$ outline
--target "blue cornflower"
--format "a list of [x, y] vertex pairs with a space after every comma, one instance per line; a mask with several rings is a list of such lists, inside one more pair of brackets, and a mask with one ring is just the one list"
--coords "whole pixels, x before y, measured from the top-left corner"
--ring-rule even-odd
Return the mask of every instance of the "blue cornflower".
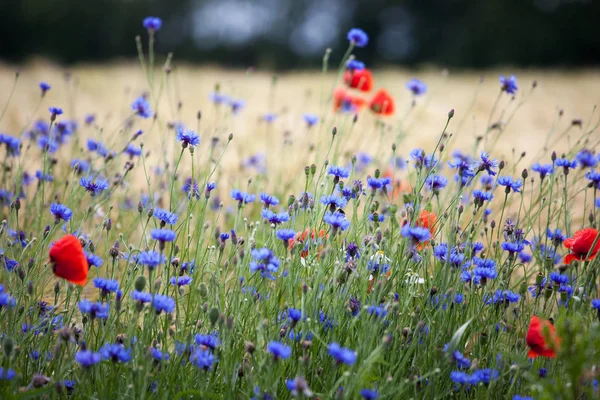
[[373, 222], [375, 221], [375, 217], [377, 218], [377, 222], [381, 223], [385, 221], [385, 215], [381, 214], [374, 213], [370, 213], [369, 215], [368, 213], [368, 219]]
[[534, 400], [534, 398], [529, 396], [514, 395], [512, 399], [513, 400]]
[[122, 344], [106, 344], [100, 348], [99, 352], [104, 360], [110, 360], [115, 363], [120, 362], [125, 363], [131, 361], [131, 355], [130, 350], [125, 348]]
[[600, 208], [600, 197], [596, 199], [595, 204], [597, 208]]
[[[154, 217], [163, 223], [173, 225], [177, 223], [178, 219], [178, 218], [177, 214], [171, 212], [163, 209], [161, 208], [155, 208], [153, 214]], [[162, 223], [161, 226], [163, 225]]]
[[90, 253], [85, 252], [86, 259], [90, 267], [93, 266], [98, 267], [102, 266], [103, 262], [102, 258], [96, 254]]
[[9, 271], [14, 271], [17, 266], [19, 265], [18, 261], [17, 261], [13, 259], [6, 259], [5, 264], [5, 268]]
[[516, 78], [514, 75], [509, 75], [511, 76], [507, 78], [504, 76], [500, 76], [501, 90], [507, 93], [508, 94], [512, 94], [512, 95], [516, 94], [516, 93], [518, 89]]
[[231, 99], [229, 103], [231, 110], [234, 115], [238, 114], [244, 106], [245, 104], [244, 100], [239, 99], [235, 100], [236, 99]]
[[93, 303], [84, 299], [79, 302], [78, 306], [82, 314], [89, 314], [92, 319], [97, 318], [104, 319], [108, 319], [109, 309], [109, 304], [104, 304], [100, 302]]
[[221, 343], [216, 332], [212, 334], [207, 335], [201, 334], [196, 334], [195, 337], [195, 343], [198, 345], [204, 346], [213, 350], [220, 346]]
[[347, 205], [347, 201], [344, 197], [340, 198], [333, 195], [328, 196], [325, 195], [321, 197], [321, 203], [329, 207], [332, 211], [336, 209], [343, 208]]
[[[473, 164], [470, 158], [460, 157], [455, 156], [454, 160], [447, 163], [451, 168], [455, 168], [459, 171], [457, 173], [460, 178], [467, 179], [475, 176], [474, 166], [476, 166], [479, 164]], [[489, 176], [488, 174], [484, 176]]]
[[339, 364], [343, 363], [349, 365], [351, 365], [355, 363], [357, 359], [357, 355], [354, 351], [346, 347], [342, 347], [337, 343], [334, 342], [328, 345], [328, 352], [335, 360]]
[[495, 268], [496, 264], [493, 260], [489, 259], [483, 259], [478, 257], [474, 257], [473, 260], [474, 264], [478, 267], [485, 268]]
[[438, 194], [440, 189], [442, 189], [447, 186], [448, 182], [447, 178], [441, 175], [434, 175], [430, 176], [426, 179], [425, 184], [429, 190], [433, 192], [434, 194]]
[[411, 91], [414, 96], [420, 96], [426, 93], [427, 91], [427, 85], [419, 79], [413, 78], [406, 83], [406, 88]]
[[54, 216], [57, 223], [61, 220], [68, 222], [71, 218], [73, 214], [71, 210], [63, 204], [53, 203], [50, 207], [50, 211]]
[[46, 173], [42, 172], [41, 170], [37, 170], [35, 174], [36, 178], [40, 181], [52, 182], [54, 179], [53, 175]]
[[349, 242], [346, 248], [346, 261], [360, 259], [360, 252], [358, 246], [353, 242]]
[[281, 224], [281, 223], [289, 221], [289, 215], [287, 212], [277, 213], [267, 209], [263, 209], [261, 212], [262, 217], [270, 223], [277, 225]]
[[297, 322], [301, 319], [302, 315], [302, 311], [294, 308], [288, 308], [287, 313], [288, 318], [293, 322]]
[[161, 19], [157, 17], [153, 17], [149, 16], [150, 17], [146, 17], [143, 21], [143, 27], [149, 31], [153, 31], [153, 32], [157, 31], [161, 28], [162, 24], [162, 20]]
[[292, 229], [278, 229], [276, 233], [277, 238], [283, 241], [284, 241], [286, 245], [290, 239], [294, 238], [295, 234], [296, 234], [294, 230]]
[[214, 92], [209, 95], [210, 100], [216, 105], [219, 105], [225, 103], [229, 103], [230, 99], [229, 97], [219, 92]]
[[4, 189], [0, 189], [0, 204], [9, 205], [12, 199], [13, 195], [12, 193]]
[[273, 356], [275, 360], [282, 359], [286, 359], [290, 357], [292, 353], [291, 347], [277, 341], [272, 341], [267, 344], [267, 349]]
[[327, 224], [331, 225], [335, 233], [338, 230], [345, 231], [350, 226], [350, 222], [345, 217], [345, 215], [337, 211], [333, 212], [327, 211], [324, 216], [323, 219]]
[[159, 349], [152, 347], [150, 351], [153, 359], [159, 362], [164, 361], [168, 361], [170, 357], [169, 353], [165, 352], [164, 353], [159, 350]]
[[90, 165], [87, 161], [79, 159], [73, 159], [71, 162], [71, 167], [79, 173], [83, 173], [89, 171], [90, 167]]
[[369, 176], [367, 178], [367, 183], [371, 188], [373, 192], [373, 194], [375, 193], [377, 189], [385, 189], [385, 187], [391, 183], [391, 179], [389, 178], [376, 178]]
[[570, 278], [566, 275], [561, 274], [557, 272], [552, 272], [549, 277], [551, 281], [552, 281], [557, 285], [563, 285], [568, 283]]
[[152, 300], [152, 296], [150, 293], [142, 292], [135, 290], [131, 295], [132, 299], [141, 303], [150, 303]]
[[270, 123], [274, 122], [277, 118], [277, 114], [273, 113], [267, 113], [262, 116], [264, 117], [262, 117], [265, 122]]
[[571, 161], [567, 159], [563, 158], [562, 158], [555, 160], [555, 165], [558, 167], [563, 167], [564, 171], [568, 172], [569, 169], [573, 169], [577, 167], [578, 164], [576, 160]]
[[[481, 279], [494, 279], [497, 277], [497, 273], [495, 269], [496, 268], [487, 268], [477, 267], [473, 270], [473, 274], [474, 278], [476, 284], [477, 283], [481, 281]], [[467, 275], [462, 275], [461, 276], [465, 282], [466, 281]], [[467, 271], [463, 271], [463, 274], [466, 272], [469, 272]], [[470, 282], [470, 273], [469, 275], [469, 279], [468, 279]]]
[[335, 178], [342, 179], [348, 178], [351, 172], [347, 169], [342, 167], [331, 165], [328, 169], [328, 174], [334, 176]]
[[268, 278], [274, 281], [275, 277], [272, 275], [279, 269], [280, 261], [276, 258], [271, 250], [265, 247], [260, 249], [253, 249], [251, 253], [253, 259], [249, 265], [250, 271], [253, 273], [258, 271], [261, 272], [261, 276], [264, 278]]
[[202, 349], [203, 348], [198, 348], [191, 354], [190, 358], [190, 362], [196, 367], [207, 371], [211, 369], [215, 361], [215, 357], [210, 351]]
[[384, 318], [387, 314], [387, 310], [383, 307], [371, 305], [367, 307], [367, 313], [373, 315], [374, 315], [379, 318]]
[[41, 95], [44, 96], [48, 90], [49, 91], [51, 89], [51, 85], [46, 82], [43, 81], [39, 83], [39, 87], [41, 91]]
[[224, 233], [220, 233], [219, 238], [222, 243], [224, 243], [230, 238], [230, 234], [226, 232], [222, 232]]
[[4, 290], [0, 291], [0, 311], [2, 308], [15, 307], [16, 303], [16, 300], [8, 293], [2, 291]]
[[365, 47], [368, 43], [369, 39], [367, 34], [362, 30], [357, 28], [352, 28], [347, 34], [347, 38], [349, 42], [350, 42], [357, 47]]
[[216, 182], [212, 181], [213, 182], [208, 182], [206, 185], [206, 192], [210, 192], [216, 188]]
[[454, 296], [454, 301], [456, 304], [460, 304], [462, 303], [464, 299], [464, 295], [460, 293], [459, 293]]
[[375, 400], [379, 397], [377, 391], [370, 389], [361, 389], [359, 393], [363, 399], [368, 400]]
[[129, 143], [124, 152], [130, 156], [132, 158], [136, 156], [140, 156], [142, 152], [142, 151], [141, 147], [136, 146], [132, 143]]
[[473, 196], [475, 200], [475, 203], [481, 206], [482, 205], [484, 201], [491, 201], [494, 197], [492, 192], [488, 192], [479, 190], [474, 190], [473, 192]]
[[553, 172], [553, 165], [551, 164], [546, 164], [542, 165], [538, 163], [534, 164], [531, 168], [534, 172], [538, 172], [540, 174], [540, 178], [543, 180], [546, 176], [552, 174]]
[[99, 363], [102, 359], [101, 353], [93, 352], [90, 350], [80, 350], [75, 355], [75, 361], [85, 368], [88, 368], [94, 365]]
[[466, 369], [470, 368], [471, 364], [470, 360], [466, 357], [460, 352], [458, 351], [454, 351], [452, 355], [453, 358], [456, 363], [458, 368], [462, 369]]
[[117, 292], [119, 289], [119, 282], [116, 280], [107, 279], [103, 278], [95, 278], [93, 281], [95, 287], [101, 290], [103, 294], [107, 294], [113, 292]]
[[519, 302], [520, 298], [520, 295], [512, 292], [508, 290], [497, 290], [491, 298], [489, 295], [484, 296], [484, 300], [485, 304], [497, 304], [502, 303], [506, 304]]
[[585, 168], [586, 167], [591, 168], [595, 167], [598, 163], [598, 159], [596, 157], [591, 151], [587, 149], [582, 150], [576, 154], [575, 159], [579, 164], [581, 168]]
[[239, 190], [238, 190], [233, 189], [230, 193], [233, 200], [238, 201], [239, 205], [250, 203], [254, 201], [256, 197], [255, 195], [246, 193]]
[[425, 228], [419, 227], [410, 227], [409, 225], [405, 225], [401, 231], [401, 235], [409, 239], [415, 244], [429, 240], [431, 236], [430, 230]]
[[465, 372], [459, 371], [452, 371], [450, 374], [450, 379], [454, 382], [458, 384], [465, 384], [468, 382], [469, 378], [469, 374]]
[[470, 375], [468, 383], [475, 385], [479, 383], [489, 384], [492, 380], [496, 380], [498, 378], [499, 374], [497, 370], [487, 368], [489, 369], [485, 369], [477, 370]]
[[155, 229], [151, 231], [151, 238], [160, 242], [171, 242], [175, 240], [176, 238], [176, 233], [173, 231], [169, 229]]
[[531, 261], [532, 257], [532, 255], [523, 251], [522, 251], [518, 253], [519, 260], [523, 263], [527, 263]]
[[600, 172], [598, 172], [593, 170], [588, 172], [587, 172], [585, 176], [588, 180], [596, 186], [596, 187], [600, 185]]
[[59, 146], [59, 144], [55, 139], [48, 136], [40, 136], [38, 140], [37, 141], [37, 145], [44, 151], [46, 151], [50, 153], [54, 153], [58, 150]]
[[517, 241], [515, 242], [503, 242], [501, 246], [503, 250], [507, 251], [509, 254], [514, 255], [514, 253], [518, 253], [524, 250], [526, 244], [522, 241]]
[[549, 227], [547, 230], [547, 237], [553, 241], [553, 243], [558, 244], [556, 245], [563, 243], [563, 241], [568, 237], [562, 233], [561, 229], [557, 229], [553, 232]]
[[200, 136], [190, 129], [185, 129], [182, 125], [177, 128], [176, 138], [182, 143], [182, 147], [185, 148], [189, 146], [197, 147], [200, 143]]
[[80, 185], [86, 189], [90, 194], [91, 196], [95, 196], [101, 193], [108, 188], [109, 184], [106, 180], [98, 179], [97, 178], [94, 182], [91, 177], [82, 177], [80, 180]]
[[162, 264], [166, 262], [166, 257], [162, 254], [156, 251], [141, 251], [137, 256], [137, 263], [147, 266], [149, 269], [153, 269]]
[[152, 306], [156, 311], [157, 315], [164, 311], [166, 313], [171, 313], [175, 308], [176, 303], [174, 299], [168, 296], [155, 294], [152, 301]]
[[320, 118], [316, 115], [312, 114], [303, 114], [303, 118], [306, 123], [308, 127], [311, 127], [318, 123], [319, 119]]
[[521, 179], [519, 179], [513, 180], [513, 178], [509, 176], [500, 176], [497, 181], [499, 185], [507, 187], [506, 188], [506, 193], [510, 193], [511, 190], [518, 193], [519, 192], [522, 185], [522, 183]]
[[173, 277], [170, 278], [170, 283], [173, 285], [180, 287], [182, 286], [186, 286], [190, 285], [192, 281], [192, 277], [183, 275], [185, 276]]
[[261, 202], [264, 204], [265, 208], [267, 208], [271, 206], [276, 206], [281, 203], [280, 202], [280, 201], [276, 196], [270, 195], [266, 193], [261, 193], [259, 197]]
[[0, 144], [6, 144], [7, 156], [18, 156], [20, 153], [21, 139], [16, 137], [0, 133]]
[[600, 311], [600, 299], [593, 299], [591, 302], [592, 307], [597, 310]]
[[53, 107], [49, 107], [48, 111], [49, 111], [52, 117], [58, 116], [63, 114], [63, 110], [60, 108], [52, 106]]
[[151, 117], [152, 115], [152, 110], [150, 105], [148, 101], [143, 97], [138, 97], [131, 105], [132, 110], [136, 113], [135, 114], [145, 119]]
[[474, 168], [478, 169], [480, 171], [487, 171], [489, 175], [495, 176], [497, 172], [493, 169], [498, 167], [499, 163], [497, 160], [490, 158], [489, 154], [485, 152], [481, 152], [480, 156], [480, 160], [474, 164]]
[[358, 60], [354, 59], [350, 60], [346, 63], [346, 69], [350, 71], [360, 71], [365, 69], [365, 64], [362, 62]]

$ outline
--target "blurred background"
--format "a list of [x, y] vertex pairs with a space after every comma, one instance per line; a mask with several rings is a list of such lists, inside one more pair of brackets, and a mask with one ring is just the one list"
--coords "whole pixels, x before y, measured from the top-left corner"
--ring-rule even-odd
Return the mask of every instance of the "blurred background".
[[173, 51], [177, 60], [237, 67], [253, 66], [275, 70], [319, 68], [324, 50], [328, 47], [341, 52], [347, 45], [345, 34], [351, 27], [361, 27], [372, 38], [369, 46], [355, 53], [370, 66], [399, 65], [412, 67], [430, 63], [443, 67], [466, 68], [485, 68], [503, 65], [522, 67], [590, 66], [600, 64], [600, 1], [593, 0], [176, 0], [2, 0], [0, 4], [0, 59], [13, 63], [22, 63], [34, 56], [41, 56], [63, 64], [112, 61], [116, 59], [136, 57], [135, 35], [146, 35], [140, 23], [148, 15], [162, 17], [164, 26], [157, 35], [157, 50], [162, 53]]

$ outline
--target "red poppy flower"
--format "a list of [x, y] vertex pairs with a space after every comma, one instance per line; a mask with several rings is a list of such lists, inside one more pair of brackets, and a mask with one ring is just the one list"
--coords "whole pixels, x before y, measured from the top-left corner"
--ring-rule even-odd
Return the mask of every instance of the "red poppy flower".
[[[297, 233], [295, 239], [289, 240], [288, 245], [288, 249], [292, 250], [297, 243], [301, 243], [301, 244], [305, 243], [308, 238], [310, 231], [310, 243], [316, 243], [321, 242], [315, 237], [321, 238], [326, 237], [325, 230], [321, 230], [317, 233], [315, 229], [310, 230], [307, 228], [306, 230]], [[301, 258], [305, 258], [308, 256], [309, 252], [308, 248], [305, 246], [301, 253]]]
[[370, 102], [369, 106], [372, 111], [377, 114], [388, 116], [393, 115], [395, 111], [395, 104], [394, 100], [388, 92], [384, 89], [380, 89], [380, 90], [376, 92]]
[[534, 315], [531, 318], [529, 327], [526, 338], [526, 342], [530, 349], [528, 353], [528, 358], [535, 358], [539, 356], [554, 358], [556, 357], [555, 350], [559, 349], [560, 338], [557, 335], [554, 325], [547, 320], [543, 320]]
[[77, 285], [84, 286], [87, 281], [89, 266], [86, 257], [79, 239], [72, 235], [66, 235], [54, 243], [50, 249], [49, 255], [52, 266], [53, 273], [57, 276]]
[[348, 108], [352, 109], [356, 112], [360, 111], [365, 104], [365, 100], [359, 97], [350, 95], [345, 89], [341, 88], [336, 88], [333, 94], [334, 106], [334, 110], [337, 111], [343, 108]]
[[425, 209], [423, 210], [422, 210], [416, 222], [416, 225], [425, 228], [429, 229], [432, 236], [434, 235], [434, 224], [437, 218], [436, 214]]
[[369, 69], [364, 69], [359, 71], [355, 70], [347, 70], [344, 75], [344, 81], [346, 85], [352, 88], [357, 89], [364, 92], [368, 92], [372, 90], [373, 86], [373, 78], [371, 73]]
[[574, 260], [590, 260], [594, 258], [600, 250], [600, 238], [598, 238], [598, 231], [593, 228], [585, 228], [574, 233], [573, 237], [569, 238], [564, 241], [564, 246], [571, 251], [570, 253], [565, 255], [564, 260], [564, 264], [569, 264]]

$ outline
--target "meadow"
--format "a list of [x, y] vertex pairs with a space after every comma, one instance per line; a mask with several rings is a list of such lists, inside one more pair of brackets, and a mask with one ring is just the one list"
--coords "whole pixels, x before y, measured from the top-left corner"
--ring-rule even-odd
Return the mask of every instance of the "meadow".
[[160, 23], [149, 18], [140, 29], [139, 64], [128, 62], [65, 68], [38, 59], [19, 67], [0, 65], [0, 153], [3, 167], [0, 184], [0, 273], [0, 398], [271, 399], [277, 398], [344, 399], [448, 398], [599, 399], [600, 293], [598, 285], [600, 202], [600, 112], [595, 108], [600, 90], [598, 71], [463, 71], [371, 69], [357, 61], [367, 37], [359, 30], [350, 31], [346, 55], [326, 52], [322, 71], [275, 74], [251, 68], [244, 71], [180, 64], [173, 55], [153, 54], [153, 37], [160, 34]]

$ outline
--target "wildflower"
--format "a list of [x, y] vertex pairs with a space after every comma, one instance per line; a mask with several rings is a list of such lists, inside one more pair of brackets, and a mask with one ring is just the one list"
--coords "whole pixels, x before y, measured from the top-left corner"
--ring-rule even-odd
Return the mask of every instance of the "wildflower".
[[600, 250], [600, 237], [597, 230], [593, 228], [586, 228], [575, 232], [572, 238], [569, 238], [564, 241], [564, 246], [571, 251], [567, 254], [564, 256], [564, 264], [570, 264], [573, 260], [588, 261], [596, 257], [597, 254]]
[[321, 197], [321, 203], [329, 207], [332, 212], [336, 209], [344, 208], [347, 204], [347, 200], [344, 198], [340, 198], [333, 195], [327, 196], [325, 195]]
[[292, 352], [291, 347], [276, 341], [270, 341], [267, 346], [267, 350], [273, 355], [275, 362], [279, 359], [286, 359], [290, 357]]
[[503, 242], [501, 246], [503, 250], [507, 251], [511, 256], [524, 250], [525, 246], [525, 245], [524, 241], [518, 241], [514, 242]]
[[[487, 268], [477, 267], [473, 270], [473, 274], [475, 278], [477, 283], [481, 281], [485, 281], [487, 279], [494, 279], [497, 277], [497, 273], [495, 269], [496, 268]], [[467, 278], [466, 274], [463, 278]], [[463, 273], [467, 272], [468, 271], [464, 271]]]
[[54, 180], [53, 175], [45, 173], [39, 170], [35, 173], [36, 177], [40, 182], [42, 181], [51, 182]]
[[183, 286], [187, 286], [191, 284], [192, 280], [192, 277], [188, 276], [181, 276], [177, 277], [172, 277], [170, 278], [170, 282], [171, 284], [179, 287]]
[[169, 353], [165, 352], [164, 353], [159, 350], [159, 349], [152, 347], [150, 350], [153, 359], [158, 362], [164, 361], [168, 361], [170, 357]]
[[137, 256], [137, 263], [146, 266], [151, 270], [162, 264], [166, 262], [166, 257], [162, 254], [156, 251], [141, 251]]
[[339, 364], [345, 363], [343, 364], [351, 365], [355, 363], [357, 359], [357, 355], [354, 351], [346, 347], [342, 347], [337, 343], [334, 342], [328, 345], [328, 352], [335, 360]]
[[275, 213], [272, 211], [267, 209], [263, 209], [261, 212], [261, 216], [270, 223], [277, 225], [278, 225], [289, 220], [289, 214], [285, 212], [279, 213]]
[[514, 395], [512, 399], [513, 400], [534, 400], [534, 398], [533, 397], [517, 395]]
[[440, 189], [442, 189], [447, 186], [448, 182], [447, 178], [441, 175], [434, 175], [430, 176], [426, 179], [425, 184], [429, 190], [433, 192], [435, 195], [439, 194]]
[[577, 167], [578, 164], [576, 160], [571, 161], [567, 159], [563, 158], [562, 158], [555, 160], [555, 165], [558, 167], [563, 167], [563, 171], [568, 174], [569, 169], [573, 169]]
[[87, 161], [79, 159], [73, 159], [70, 164], [73, 169], [79, 174], [89, 171], [90, 167], [90, 165]]
[[53, 244], [49, 252], [49, 256], [52, 266], [52, 270], [55, 275], [68, 281], [76, 284], [82, 286], [86, 285], [89, 269], [89, 265], [81, 244], [80, 240], [73, 235], [66, 235]]
[[561, 274], [557, 272], [552, 272], [549, 277], [551, 281], [555, 283], [558, 286], [567, 284], [569, 281], [569, 277], [566, 275]]
[[360, 71], [364, 69], [365, 69], [365, 64], [362, 62], [358, 60], [354, 59], [347, 61], [346, 65], [346, 69], [352, 71]]
[[157, 31], [161, 28], [162, 24], [162, 20], [161, 19], [157, 17], [153, 17], [149, 16], [150, 17], [146, 17], [143, 21], [143, 27], [149, 31], [153, 32]]
[[420, 227], [410, 227], [409, 225], [405, 225], [401, 231], [401, 235], [411, 240], [412, 243], [415, 244], [428, 241], [432, 235], [428, 229]]
[[277, 238], [283, 241], [287, 245], [290, 239], [291, 240], [296, 235], [295, 231], [291, 229], [278, 229], [276, 233]]
[[21, 139], [13, 136], [2, 134], [0, 132], [0, 144], [5, 144], [8, 157], [9, 156], [18, 156], [20, 153]]
[[200, 143], [200, 136], [190, 129], [185, 129], [182, 125], [177, 128], [176, 138], [182, 143], [182, 147], [185, 148], [189, 146], [197, 147]]
[[51, 85], [46, 82], [43, 82], [43, 81], [39, 83], [39, 89], [40, 87], [42, 98], [46, 93], [46, 92], [50, 90], [51, 89]]
[[375, 400], [379, 397], [377, 391], [370, 389], [362, 389], [359, 393], [363, 399], [368, 400]]
[[155, 294], [152, 301], [152, 305], [158, 315], [163, 311], [168, 314], [172, 312], [175, 308], [176, 303], [175, 300], [168, 296]]
[[152, 112], [151, 107], [148, 101], [143, 97], [138, 97], [131, 105], [132, 110], [136, 113], [135, 114], [145, 119], [150, 117], [152, 116]]
[[213, 181], [214, 182], [208, 182], [206, 185], [206, 191], [209, 192], [210, 192], [216, 188], [217, 184]]
[[265, 247], [261, 249], [253, 249], [251, 253], [253, 260], [249, 263], [250, 270], [252, 273], [260, 271], [263, 278], [268, 278], [274, 281], [275, 277], [272, 275], [279, 269], [280, 262], [274, 255], [272, 251]]
[[324, 216], [323, 219], [326, 223], [332, 226], [334, 232], [337, 232], [338, 230], [345, 231], [350, 226], [350, 222], [345, 217], [345, 215], [337, 211], [333, 212], [327, 211]]
[[[181, 189], [183, 192], [187, 194], [188, 199], [194, 198], [199, 199], [200, 197], [200, 190], [197, 181], [195, 180], [192, 181], [192, 178], [186, 178], [183, 185]], [[205, 193], [210, 193], [216, 186], [216, 182], [211, 182], [206, 185], [207, 192]]]
[[598, 163], [598, 159], [596, 157], [591, 151], [587, 149], [583, 149], [575, 155], [575, 159], [583, 169], [585, 167], [591, 168], [595, 167]]
[[391, 183], [391, 179], [389, 178], [374, 178], [370, 176], [367, 177], [367, 182], [368, 186], [372, 189], [372, 194], [375, 194], [376, 190], [379, 189], [384, 189], [387, 185]]
[[395, 104], [394, 100], [388, 92], [384, 89], [380, 89], [380, 90], [376, 92], [372, 98], [369, 103], [369, 108], [376, 114], [387, 116], [393, 115], [395, 111]]
[[50, 112], [52, 118], [63, 114], [63, 110], [60, 108], [52, 106], [53, 107], [49, 107], [48, 111]]
[[385, 215], [381, 214], [374, 213], [370, 213], [369, 215], [368, 213], [368, 219], [373, 222], [376, 221], [380, 223], [385, 221]]
[[552, 240], [553, 243], [558, 246], [559, 245], [563, 243], [567, 236], [562, 233], [561, 229], [557, 229], [553, 232], [549, 227], [547, 230], [547, 237]]
[[209, 95], [211, 101], [216, 105], [218, 105], [229, 102], [230, 100], [229, 96], [224, 95], [219, 92], [214, 92]]
[[489, 384], [492, 380], [496, 380], [499, 375], [498, 370], [486, 368], [488, 369], [482, 369], [474, 371], [470, 376], [468, 380], [468, 384], [475, 385], [479, 383]]
[[[1, 291], [0, 292], [0, 310], [3, 308], [7, 308], [9, 307], [14, 308], [16, 304], [16, 300], [8, 293]], [[4, 288], [0, 285], [2, 289]]]
[[510, 303], [517, 303], [520, 299], [520, 295], [519, 295], [508, 290], [497, 290], [492, 297], [486, 295], [484, 298], [485, 304], [503, 304], [507, 305]]
[[411, 150], [410, 155], [411, 159], [413, 159], [415, 168], [417, 169], [421, 169], [424, 167], [429, 170], [438, 164], [438, 159], [434, 154], [430, 155], [426, 155], [425, 150], [418, 148], [414, 148], [416, 149]]
[[385, 308], [378, 306], [371, 306], [367, 307], [367, 313], [373, 315], [374, 315], [379, 318], [384, 318], [387, 314], [387, 310], [385, 310]]
[[92, 303], [84, 299], [79, 302], [78, 306], [82, 314], [89, 314], [92, 319], [96, 318], [103, 319], [107, 319], [109, 312], [109, 308], [108, 304], [104, 304], [100, 302]]
[[109, 187], [107, 180], [98, 179], [94, 182], [91, 177], [82, 177], [80, 180], [80, 185], [86, 189], [90, 194], [91, 196], [95, 196], [101, 193]]
[[125, 363], [130, 361], [131, 357], [130, 350], [125, 348], [122, 344], [106, 344], [100, 348], [99, 352], [104, 360], [110, 360], [114, 363], [119, 362]]
[[160, 208], [155, 208], [153, 214], [154, 217], [160, 221], [161, 221], [161, 226], [163, 226], [167, 224], [173, 225], [177, 223], [178, 219], [178, 218], [177, 214], [171, 212]]
[[540, 175], [540, 179], [542, 180], [548, 175], [552, 174], [553, 172], [553, 165], [551, 164], [546, 164], [542, 165], [538, 163], [535, 163], [531, 168], [534, 172], [538, 172]]
[[60, 220], [67, 222], [71, 219], [73, 213], [72, 212], [69, 208], [62, 204], [54, 203], [50, 205], [50, 211], [54, 216], [56, 220], [57, 224]]
[[585, 176], [590, 182], [593, 186], [597, 188], [600, 184], [600, 172], [597, 172], [592, 170], [592, 171], [587, 172]]
[[464, 299], [464, 295], [460, 293], [457, 293], [454, 298], [454, 302], [457, 304], [462, 304], [462, 303]]
[[238, 114], [242, 109], [244, 107], [245, 103], [243, 100], [239, 99], [235, 100], [236, 99], [231, 99], [229, 103], [231, 110], [234, 115]]
[[349, 42], [357, 47], [365, 47], [368, 43], [369, 39], [366, 33], [362, 30], [357, 28], [352, 28], [347, 34], [347, 38]]
[[466, 357], [460, 352], [455, 350], [452, 354], [452, 358], [456, 363], [458, 368], [462, 369], [466, 369], [470, 368], [471, 364], [470, 360]]
[[277, 114], [273, 113], [267, 113], [262, 116], [264, 117], [262, 117], [265, 122], [270, 123], [274, 122], [277, 118]]
[[141, 147], [138, 147], [133, 144], [133, 143], [129, 143], [124, 152], [130, 156], [130, 158], [132, 158], [136, 156], [140, 156], [142, 152], [142, 151]]
[[522, 185], [522, 183], [521, 179], [513, 180], [513, 178], [508, 176], [500, 176], [497, 181], [499, 185], [507, 187], [506, 188], [506, 193], [510, 193], [511, 190], [518, 193], [519, 192]]
[[230, 238], [230, 234], [226, 232], [224, 232], [219, 235], [220, 242], [224, 243]]
[[333, 94], [333, 102], [334, 110], [337, 111], [341, 110], [345, 112], [358, 112], [365, 104], [365, 100], [360, 97], [353, 96], [345, 91], [343, 88], [336, 88]]
[[196, 367], [207, 371], [211, 369], [215, 361], [215, 357], [210, 351], [199, 348], [190, 356], [190, 362]]
[[176, 238], [176, 233], [173, 231], [169, 229], [155, 229], [151, 231], [151, 235], [152, 239], [156, 240], [163, 243], [166, 242], [171, 242], [175, 240]]
[[468, 382], [469, 378], [469, 374], [465, 372], [459, 371], [452, 371], [450, 374], [450, 379], [454, 382], [458, 384], [465, 384]]
[[103, 278], [95, 278], [93, 281], [95, 287], [101, 290], [104, 295], [105, 295], [112, 292], [115, 293], [119, 290], [119, 282], [116, 280], [107, 279]]
[[420, 96], [426, 93], [427, 91], [427, 85], [423, 82], [418, 79], [413, 78], [406, 83], [406, 88], [411, 91], [414, 96]]
[[514, 75], [509, 75], [511, 76], [507, 78], [503, 76], [500, 76], [501, 90], [507, 93], [508, 94], [515, 95], [518, 89], [516, 78]]
[[99, 363], [102, 359], [101, 353], [93, 352], [90, 350], [80, 350], [75, 355], [75, 361], [85, 368], [88, 368], [94, 365]]
[[350, 171], [347, 169], [342, 167], [331, 165], [328, 169], [328, 174], [334, 176], [334, 178], [343, 179], [345, 179], [349, 177]]
[[530, 324], [527, 334], [526, 339], [527, 344], [530, 348], [528, 355], [529, 358], [535, 358], [539, 356], [554, 358], [556, 356], [555, 352], [559, 347], [560, 339], [557, 335], [554, 325], [547, 320], [543, 320], [535, 315], [531, 317]]
[[265, 208], [269, 208], [271, 206], [276, 206], [280, 204], [280, 201], [276, 196], [270, 195], [266, 193], [261, 193], [259, 197]]
[[201, 334], [196, 334], [194, 339], [196, 344], [207, 347], [208, 348], [213, 349], [213, 350], [220, 346], [221, 343], [216, 332], [216, 331], [211, 334], [207, 335]]
[[361, 70], [347, 70], [344, 74], [344, 81], [348, 87], [359, 90], [364, 92], [368, 92], [372, 90], [374, 84], [372, 75], [370, 70], [365, 68]]
[[142, 304], [146, 303], [150, 303], [152, 300], [152, 296], [150, 293], [142, 292], [135, 290], [132, 294], [131, 296], [133, 300], [137, 301]]
[[250, 203], [254, 201], [256, 197], [255, 195], [246, 193], [239, 190], [232, 190], [231, 192], [231, 196], [233, 200], [238, 201], [239, 205], [246, 204]]

